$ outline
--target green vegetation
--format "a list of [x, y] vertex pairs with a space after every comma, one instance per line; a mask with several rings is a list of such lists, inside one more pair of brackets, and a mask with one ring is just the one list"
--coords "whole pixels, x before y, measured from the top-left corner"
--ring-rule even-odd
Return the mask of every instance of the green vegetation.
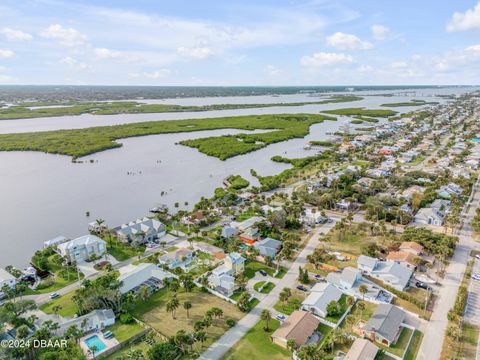
[[249, 130], [262, 129], [271, 131], [262, 133], [229, 135], [182, 141], [181, 144], [193, 147], [208, 155], [217, 157], [224, 160], [230, 157], [253, 151], [273, 143], [307, 135], [310, 125], [336, 119], [322, 115], [304, 114], [294, 115], [273, 115], [251, 116], [182, 120], [159, 121], [136, 123], [80, 129], [51, 131], [31, 133], [0, 134], [0, 151], [39, 151], [57, 154], [69, 155], [75, 158], [97, 152], [123, 146], [115, 140], [123, 138], [160, 134], [188, 132], [204, 130], [227, 129], [227, 128]]
[[356, 116], [353, 118], [360, 120], [364, 122], [377, 123], [379, 122], [379, 120], [375, 118], [362, 116]]
[[372, 117], [386, 117], [393, 116], [397, 114], [397, 112], [392, 110], [376, 109], [354, 108], [345, 108], [341, 109], [337, 109], [333, 110], [321, 111], [324, 113], [345, 116], [355, 116], [353, 115]]
[[[275, 286], [275, 284], [271, 282], [260, 281], [255, 284], [254, 287], [255, 290], [264, 294], [268, 294]], [[261, 287], [262, 289], [260, 292]], [[263, 285], [263, 288], [262, 287]]]
[[280, 321], [273, 319], [269, 321], [269, 331], [263, 330], [264, 322], [260, 321], [241, 338], [225, 355], [222, 359], [225, 360], [241, 360], [245, 359], [268, 360], [285, 360], [290, 359], [290, 355], [289, 351], [273, 343], [271, 339], [272, 334], [280, 325]]
[[410, 100], [412, 101], [393, 103], [388, 103], [380, 105], [380, 106], [385, 107], [403, 107], [414, 106], [433, 105], [438, 104], [438, 102], [428, 102], [424, 100]]
[[[250, 279], [254, 277], [256, 272], [263, 270], [270, 276], [274, 276], [276, 269], [274, 268], [258, 262], [252, 261], [248, 261], [245, 266], [245, 270], [244, 273], [246, 278]], [[285, 271], [280, 270], [276, 277], [279, 278], [283, 277], [284, 274], [285, 276]]]
[[418, 330], [415, 330], [408, 349], [406, 353], [405, 352], [404, 360], [415, 360], [420, 346], [423, 338], [423, 333]]
[[108, 253], [112, 256], [118, 261], [124, 261], [133, 257], [141, 255], [145, 252], [145, 245], [140, 245], [135, 247], [127, 243], [122, 242], [118, 240], [115, 236], [108, 234], [102, 238], [107, 242], [107, 249]]
[[66, 294], [54, 300], [52, 300], [40, 306], [40, 310], [48, 314], [57, 314], [64, 317], [73, 317], [77, 312], [77, 306], [72, 299], [75, 294], [74, 290], [71, 292]]
[[338, 145], [332, 142], [326, 141], [319, 141], [313, 140], [308, 142], [310, 143], [308, 144], [316, 146], [331, 147], [335, 147]]
[[[79, 115], [88, 113], [96, 115], [128, 114], [143, 113], [185, 112], [209, 111], [214, 110], [225, 110], [249, 108], [259, 108], [285, 106], [319, 105], [323, 104], [348, 102], [362, 100], [362, 97], [354, 96], [332, 96], [324, 100], [309, 102], [258, 104], [215, 104], [199, 106], [184, 106], [172, 104], [148, 104], [132, 101], [104, 102], [58, 102], [54, 103], [42, 102], [25, 102], [6, 108], [0, 108], [0, 119], [18, 119], [75, 115]], [[41, 108], [31, 108], [31, 107], [43, 106]]]
[[404, 327], [401, 331], [401, 332], [395, 344], [394, 344], [389, 347], [384, 347], [382, 344], [376, 343], [380, 348], [384, 349], [392, 354], [397, 356], [402, 357], [406, 350], [409, 340], [412, 335], [412, 330]]
[[[273, 131], [254, 134], [243, 134], [218, 136], [181, 141], [180, 144], [196, 148], [203, 153], [224, 160], [234, 156], [257, 150], [271, 144], [295, 138], [303, 137], [308, 134], [309, 128], [312, 124], [335, 119], [318, 115], [298, 114], [296, 115], [268, 115], [252, 117], [252, 116], [247, 117], [249, 125], [242, 126], [238, 124], [229, 127], [236, 128], [241, 128], [249, 130], [260, 129], [276, 129]], [[246, 117], [236, 118], [240, 121]]]
[[337, 310], [335, 314], [327, 314], [326, 319], [326, 320], [336, 324], [347, 310], [348, 306], [346, 302], [347, 295], [343, 294], [342, 295], [337, 304]]
[[228, 182], [229, 186], [229, 188], [236, 190], [239, 190], [245, 188], [249, 186], [249, 181], [248, 181], [241, 176], [239, 175], [231, 175], [225, 180]]
[[115, 324], [107, 328], [107, 330], [111, 331], [116, 339], [120, 342], [126, 341], [127, 340], [144, 330], [144, 327], [138, 323], [134, 321], [128, 324], [123, 324], [118, 320]]

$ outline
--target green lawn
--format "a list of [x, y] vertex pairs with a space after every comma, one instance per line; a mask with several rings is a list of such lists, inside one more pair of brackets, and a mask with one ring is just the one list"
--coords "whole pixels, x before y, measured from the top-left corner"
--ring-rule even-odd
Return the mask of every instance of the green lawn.
[[120, 342], [121, 342], [125, 341], [129, 339], [133, 336], [141, 332], [144, 328], [143, 326], [136, 322], [134, 322], [130, 324], [123, 324], [119, 322], [121, 321], [117, 321], [113, 326], [108, 326], [107, 330], [111, 331], [116, 339]]
[[298, 297], [292, 296], [288, 301], [288, 302], [284, 304], [280, 301], [276, 301], [278, 302], [273, 306], [275, 310], [284, 314], [289, 315], [293, 313], [296, 310], [300, 309], [301, 304], [303, 300], [303, 299]]
[[269, 331], [263, 331], [264, 322], [260, 321], [252, 328], [237, 343], [224, 355], [223, 360], [243, 360], [247, 359], [264, 360], [285, 360], [290, 359], [289, 351], [275, 344], [271, 340], [271, 334], [279, 327], [280, 322], [274, 319], [269, 322]]
[[[415, 330], [409, 347], [404, 357], [404, 360], [415, 360], [423, 338], [423, 333], [418, 330]], [[476, 338], [475, 340], [475, 345], [476, 343]]]
[[264, 286], [261, 292], [261, 293], [266, 294], [268, 294], [275, 286], [275, 284], [271, 282], [267, 282], [265, 286], [265, 281], [259, 281], [261, 282], [257, 282], [254, 286], [254, 288], [257, 292], [263, 286]]
[[[55, 278], [54, 282], [50, 285], [46, 287], [40, 288], [36, 288], [38, 289], [34, 290], [34, 294], [46, 294], [60, 289], [78, 280], [78, 277], [76, 273], [72, 274], [70, 279], [65, 279], [62, 277], [55, 274], [54, 276]], [[80, 277], [83, 278], [83, 276]]]
[[76, 314], [77, 310], [77, 305], [73, 302], [72, 298], [76, 292], [74, 291], [66, 294], [54, 300], [52, 300], [40, 306], [40, 310], [41, 310], [48, 314], [53, 314], [53, 307], [58, 305], [62, 307], [58, 312], [59, 315], [66, 317], [72, 317]]
[[327, 335], [331, 332], [333, 328], [326, 325], [322, 323], [321, 322], [317, 329], [322, 335], [323, 335], [321, 341], [320, 339], [319, 347], [321, 347]]
[[[147, 353], [151, 346], [145, 341], [141, 340], [125, 347], [106, 357], [105, 359], [108, 360], [112, 360], [121, 359], [133, 352], [136, 351], [141, 351], [146, 360]], [[132, 359], [134, 359], [133, 356]]]
[[145, 252], [145, 246], [132, 247], [131, 245], [119, 241], [113, 236], [105, 236], [104, 239], [107, 243], [107, 249], [108, 253], [114, 257], [117, 261], [123, 261], [142, 254]]
[[389, 347], [387, 347], [381, 344], [377, 343], [374, 343], [378, 346], [394, 355], [401, 357], [404, 355], [409, 340], [412, 335], [412, 330], [407, 328], [403, 328], [397, 342]]

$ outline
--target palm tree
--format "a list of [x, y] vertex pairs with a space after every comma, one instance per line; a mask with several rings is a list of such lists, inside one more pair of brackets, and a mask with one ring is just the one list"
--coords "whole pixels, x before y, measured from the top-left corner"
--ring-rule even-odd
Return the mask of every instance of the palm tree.
[[265, 322], [264, 331], [268, 331], [269, 329], [269, 322], [272, 318], [272, 316], [269, 310], [265, 309], [263, 309], [261, 313], [261, 319]]
[[345, 300], [346, 305], [349, 307], [353, 305], [355, 303], [355, 299], [351, 296], [347, 296]]
[[205, 331], [197, 331], [199, 332], [195, 332], [194, 336], [196, 340], [200, 342], [201, 344], [202, 349], [203, 347], [203, 343], [207, 340], [207, 336]]
[[150, 293], [150, 289], [146, 285], [142, 285], [139, 290], [138, 294], [139, 298], [145, 301], [149, 298]]
[[174, 296], [166, 303], [166, 307], [167, 311], [172, 313], [172, 318], [175, 319], [175, 312], [179, 305], [179, 301], [177, 297], [175, 296]]
[[282, 308], [286, 307], [285, 306], [285, 303], [289, 300], [292, 294], [290, 288], [285, 288], [280, 292], [279, 297], [279, 298], [282, 303]]
[[360, 311], [360, 320], [362, 320], [363, 316], [363, 311], [365, 310], [366, 306], [365, 302], [362, 301], [357, 304], [357, 307]]
[[364, 284], [361, 284], [359, 287], [359, 291], [362, 295], [362, 300], [364, 300], [365, 295], [368, 291], [368, 287]]
[[189, 318], [189, 311], [192, 307], [192, 303], [188, 300], [183, 303], [183, 307], [186, 311], [187, 315], [187, 318]]
[[287, 342], [287, 347], [290, 352], [291, 353], [292, 353], [296, 350], [297, 346], [296, 341], [293, 339], [288, 339]]

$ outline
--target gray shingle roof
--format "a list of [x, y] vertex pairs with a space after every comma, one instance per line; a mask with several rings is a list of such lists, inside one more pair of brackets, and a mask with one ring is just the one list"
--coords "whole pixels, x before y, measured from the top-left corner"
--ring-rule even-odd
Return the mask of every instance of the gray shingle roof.
[[377, 307], [374, 313], [369, 320], [364, 329], [367, 331], [371, 331], [375, 330], [379, 334], [390, 342], [394, 341], [397, 334], [400, 326], [404, 320], [406, 315], [404, 311], [394, 305], [381, 303]]

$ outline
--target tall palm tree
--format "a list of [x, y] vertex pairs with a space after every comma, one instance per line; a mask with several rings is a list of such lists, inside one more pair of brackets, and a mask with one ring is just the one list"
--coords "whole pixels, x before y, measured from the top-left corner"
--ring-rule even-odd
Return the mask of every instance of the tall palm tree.
[[179, 301], [177, 297], [175, 296], [174, 296], [166, 303], [166, 307], [167, 311], [172, 313], [172, 318], [175, 319], [175, 312], [179, 305]]
[[261, 313], [261, 319], [265, 322], [264, 331], [268, 331], [269, 329], [269, 323], [272, 318], [272, 316], [269, 310], [265, 309], [263, 309]]
[[364, 300], [365, 295], [368, 291], [368, 287], [364, 284], [361, 284], [359, 287], [359, 291], [362, 295], [362, 300]]
[[187, 318], [189, 318], [189, 311], [192, 307], [192, 303], [188, 300], [183, 303], [183, 307], [186, 311], [187, 315]]
[[365, 310], [366, 306], [365, 302], [362, 301], [357, 304], [357, 307], [360, 311], [360, 320], [364, 319], [363, 318], [363, 311]]

